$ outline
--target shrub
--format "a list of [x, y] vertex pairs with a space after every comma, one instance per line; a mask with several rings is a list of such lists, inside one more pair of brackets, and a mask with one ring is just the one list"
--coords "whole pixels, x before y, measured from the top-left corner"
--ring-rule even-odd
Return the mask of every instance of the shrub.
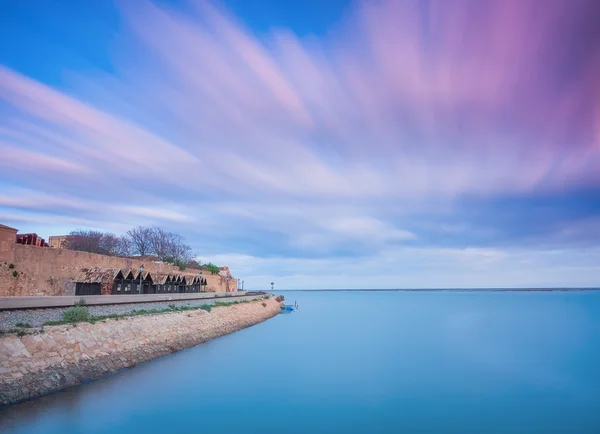
[[25, 328], [30, 328], [32, 327], [30, 323], [26, 322], [24, 323], [20, 322], [15, 324], [16, 327]]
[[10, 269], [14, 269], [15, 267], [16, 266], [12, 263], [7, 267]]
[[18, 273], [15, 269], [15, 271], [13, 271], [12, 275], [14, 275], [12, 276], [16, 278], [18, 277]]
[[199, 308], [208, 312], [210, 312], [212, 308], [210, 305], [203, 305]]
[[76, 306], [78, 307], [73, 307], [66, 310], [63, 314], [63, 320], [69, 322], [73, 322], [90, 321], [91, 316], [87, 308], [82, 306]]
[[74, 306], [85, 306], [86, 304], [86, 302], [84, 298], [80, 298], [80, 300], [74, 303]]
[[12, 329], [8, 329], [4, 330], [0, 329], [0, 336], [6, 335], [14, 333], [15, 334], [16, 334], [23, 330], [21, 330], [14, 328], [10, 328]]
[[220, 272], [220, 268], [217, 266], [211, 263], [210, 263], [203, 265], [203, 268], [210, 272], [212, 274], [219, 274]]

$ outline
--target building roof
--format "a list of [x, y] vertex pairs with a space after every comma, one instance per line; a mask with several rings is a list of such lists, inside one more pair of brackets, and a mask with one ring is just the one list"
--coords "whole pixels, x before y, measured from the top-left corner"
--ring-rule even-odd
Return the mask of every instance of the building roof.
[[82, 269], [73, 281], [73, 282], [78, 283], [106, 283], [111, 282], [120, 277], [122, 278], [123, 275], [120, 269], [116, 268], [115, 269], [109, 268], [92, 268], [88, 269]]
[[[153, 283], [153, 277], [149, 271], [145, 271], [142, 273], [142, 277], [143, 281], [145, 281]], [[138, 279], [139, 277], [139, 272], [138, 274]]]
[[18, 229], [14, 228], [1, 224], [0, 225], [0, 229], [10, 230], [13, 231], [18, 232]]
[[177, 274], [171, 274], [171, 281], [174, 282], [180, 282], [182, 276]]
[[[134, 268], [131, 270], [134, 278], [139, 280], [140, 275], [140, 271], [139, 268]], [[145, 279], [150, 272], [148, 270], [144, 270], [142, 273], [142, 278]]]
[[[152, 275], [149, 271], [145, 270], [142, 273], [142, 280], [147, 281], [152, 281]], [[139, 280], [140, 278], [140, 270], [138, 269], [133, 269], [131, 270], [133, 277], [134, 280]]]
[[131, 269], [123, 268], [125, 269], [121, 269], [122, 275], [123, 275], [123, 279], [128, 280], [130, 280], [134, 278], [134, 275]]
[[170, 276], [169, 274], [165, 274], [155, 273], [153, 276], [153, 283], [157, 284], [161, 284], [161, 285], [171, 281]]

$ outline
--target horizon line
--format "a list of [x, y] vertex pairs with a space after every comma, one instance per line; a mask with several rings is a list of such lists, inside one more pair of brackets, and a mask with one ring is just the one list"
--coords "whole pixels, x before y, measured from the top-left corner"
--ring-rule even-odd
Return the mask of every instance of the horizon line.
[[505, 287], [489, 287], [463, 288], [458, 287], [454, 288], [397, 288], [375, 289], [302, 289], [274, 289], [271, 291], [302, 291], [306, 292], [310, 291], [329, 292], [372, 292], [415, 291], [581, 291], [600, 290], [600, 287], [517, 287], [513, 288]]

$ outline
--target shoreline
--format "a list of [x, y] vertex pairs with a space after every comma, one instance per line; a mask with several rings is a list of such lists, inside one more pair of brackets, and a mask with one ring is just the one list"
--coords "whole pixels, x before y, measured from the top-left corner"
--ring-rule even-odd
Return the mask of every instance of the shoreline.
[[103, 320], [96, 323], [81, 323], [45, 327], [45, 333], [21, 336], [11, 334], [0, 338], [0, 408], [56, 392], [153, 359], [200, 344], [254, 325], [276, 316], [280, 310], [280, 303], [274, 297], [236, 305], [216, 307], [209, 312], [201, 309], [188, 311]]
[[[220, 303], [243, 303], [259, 299], [264, 296], [246, 296], [201, 298], [193, 299], [179, 299], [167, 301], [151, 301], [110, 304], [87, 304], [87, 300], [85, 306], [92, 317], [100, 317], [113, 314], [135, 316], [137, 311], [150, 310], [165, 310], [169, 307], [179, 307], [183, 308], [205, 306], [211, 306]], [[60, 322], [63, 313], [75, 305], [67, 307], [49, 307], [34, 309], [22, 309], [0, 310], [0, 336], [12, 330], [15, 332], [20, 331], [24, 334], [36, 333], [41, 328], [47, 326], [46, 322]], [[26, 327], [19, 330], [18, 324]]]

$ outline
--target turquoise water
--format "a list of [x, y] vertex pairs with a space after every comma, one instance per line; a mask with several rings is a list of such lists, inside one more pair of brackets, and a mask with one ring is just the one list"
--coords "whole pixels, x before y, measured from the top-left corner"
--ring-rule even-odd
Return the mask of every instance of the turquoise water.
[[495, 293], [448, 292], [285, 292], [288, 302], [298, 301], [299, 310], [234, 334], [119, 373], [115, 375], [44, 398], [0, 410], [0, 430], [3, 434], [24, 433], [237, 433], [385, 433], [410, 432], [477, 433], [600, 433], [600, 292]]

